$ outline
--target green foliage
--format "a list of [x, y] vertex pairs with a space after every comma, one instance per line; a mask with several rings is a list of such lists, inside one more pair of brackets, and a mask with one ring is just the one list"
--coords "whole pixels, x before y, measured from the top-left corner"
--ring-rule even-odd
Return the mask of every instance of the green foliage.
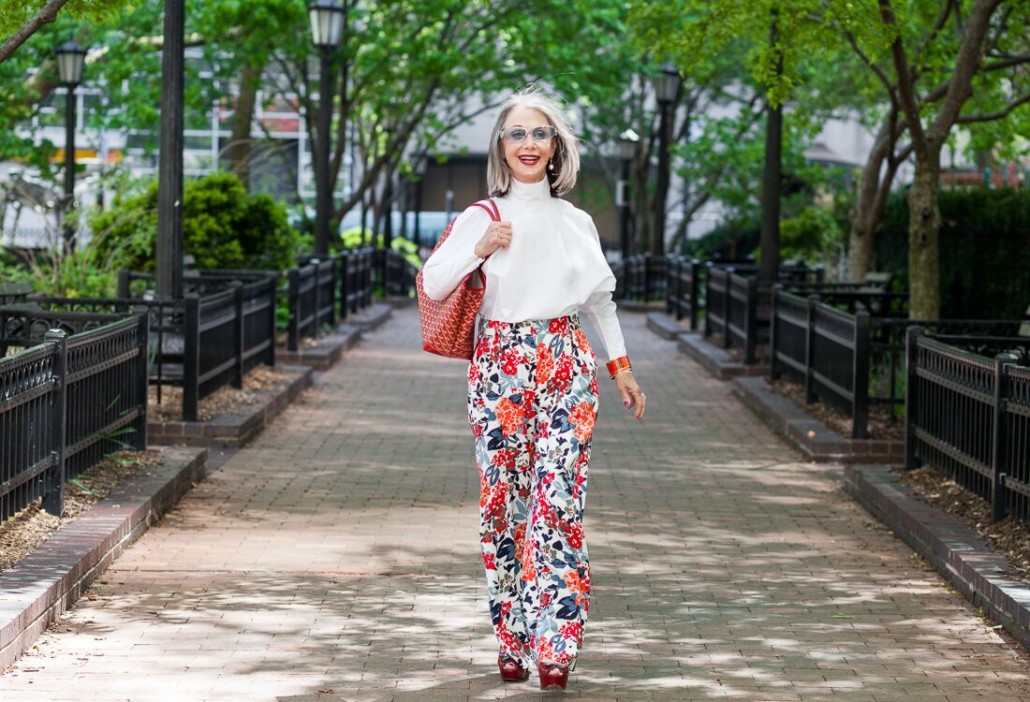
[[714, 259], [739, 260], [749, 257], [759, 244], [760, 224], [756, 217], [741, 217], [725, 221], [701, 237], [687, 242], [684, 248], [684, 254], [703, 260]]
[[780, 255], [783, 260], [803, 261], [810, 265], [823, 265], [831, 269], [836, 266], [842, 253], [845, 237], [831, 208], [817, 205], [809, 205], [800, 210], [797, 216], [781, 221], [780, 230]]
[[[941, 318], [987, 318], [1010, 319], [1024, 316], [1030, 301], [1030, 280], [1025, 273], [1030, 267], [1030, 190], [976, 188], [940, 191], [939, 207], [942, 213], [940, 278]], [[894, 273], [899, 289], [908, 289], [908, 237], [909, 207], [904, 193], [896, 193], [891, 197], [876, 243], [876, 256], [879, 268]]]
[[[348, 250], [358, 249], [364, 246], [371, 245], [378, 249], [382, 249], [384, 245], [384, 238], [382, 234], [378, 235], [372, 243], [371, 230], [354, 227], [340, 233], [340, 248]], [[391, 240], [391, 249], [401, 254], [417, 268], [421, 267], [422, 263], [418, 250], [414, 242], [402, 237], [394, 236]]]
[[30, 283], [36, 293], [50, 296], [67, 297], [114, 297], [117, 290], [117, 269], [110, 267], [96, 246], [87, 245], [84, 249], [65, 254], [41, 253], [31, 253], [26, 260], [18, 261], [9, 257], [0, 260], [0, 280]]
[[[199, 268], [287, 269], [292, 265], [300, 242], [298, 233], [289, 226], [285, 208], [266, 194], [248, 195], [237, 177], [225, 173], [216, 173], [185, 184], [183, 201], [183, 224], [184, 254], [192, 255]], [[97, 214], [91, 221], [92, 230], [100, 237], [103, 248], [120, 267], [149, 271], [154, 270], [157, 229], [157, 184], [136, 183], [126, 195], [120, 195], [108, 211]]]

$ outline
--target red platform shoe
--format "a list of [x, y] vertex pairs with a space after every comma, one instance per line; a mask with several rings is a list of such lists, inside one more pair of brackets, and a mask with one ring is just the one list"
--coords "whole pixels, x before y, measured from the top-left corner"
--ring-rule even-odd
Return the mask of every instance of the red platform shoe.
[[518, 660], [503, 656], [499, 656], [498, 661], [498, 666], [502, 680], [505, 682], [523, 682], [529, 678], [529, 670], [521, 665]]
[[538, 671], [540, 679], [540, 689], [545, 690], [557, 688], [565, 689], [568, 681], [569, 671], [568, 666], [555, 663], [538, 663]]

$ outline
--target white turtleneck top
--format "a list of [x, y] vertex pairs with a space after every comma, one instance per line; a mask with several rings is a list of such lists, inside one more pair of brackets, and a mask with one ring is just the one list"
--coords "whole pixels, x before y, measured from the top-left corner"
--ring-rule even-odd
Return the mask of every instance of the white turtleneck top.
[[502, 220], [512, 222], [512, 239], [509, 247], [499, 249], [486, 259], [478, 258], [473, 250], [492, 220], [482, 207], [471, 206], [457, 217], [450, 235], [425, 263], [422, 274], [424, 291], [431, 299], [442, 300], [472, 271], [482, 264], [487, 283], [479, 316], [492, 320], [511, 322], [552, 318], [582, 312], [586, 314], [601, 337], [609, 359], [626, 355], [625, 344], [612, 296], [616, 282], [601, 249], [598, 233], [591, 217], [564, 200], [550, 196], [549, 181], [545, 178], [534, 185], [513, 180], [508, 195], [494, 198]]

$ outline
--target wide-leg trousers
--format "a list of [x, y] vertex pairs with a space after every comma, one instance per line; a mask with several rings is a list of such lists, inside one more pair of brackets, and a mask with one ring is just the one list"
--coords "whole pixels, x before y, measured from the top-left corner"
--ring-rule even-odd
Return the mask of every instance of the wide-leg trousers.
[[546, 320], [511, 323], [481, 320], [474, 357], [469, 367], [469, 423], [475, 438], [475, 454], [481, 480], [481, 549], [486, 572], [490, 612], [501, 654], [518, 660], [526, 667], [539, 661], [573, 664], [581, 646], [589, 609], [590, 571], [583, 529], [583, 517], [591, 439], [598, 406], [596, 358], [576, 315]]

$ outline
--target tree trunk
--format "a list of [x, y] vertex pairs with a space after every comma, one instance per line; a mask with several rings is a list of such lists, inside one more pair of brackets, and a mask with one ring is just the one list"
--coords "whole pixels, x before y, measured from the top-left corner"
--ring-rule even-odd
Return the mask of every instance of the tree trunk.
[[883, 164], [893, 146], [890, 139], [888, 126], [884, 125], [881, 129], [873, 148], [868, 155], [866, 163], [863, 169], [858, 189], [858, 196], [851, 218], [851, 229], [849, 238], [848, 265], [849, 280], [857, 282], [864, 280], [871, 267], [875, 234], [881, 220], [881, 214], [876, 211], [877, 195], [879, 191]]
[[226, 153], [230, 163], [230, 170], [238, 176], [245, 188], [250, 189], [251, 159], [254, 149], [254, 143], [251, 132], [256, 106], [257, 94], [263, 69], [248, 62], [243, 66], [240, 78], [240, 88], [236, 106], [232, 137]]
[[939, 231], [941, 219], [938, 204], [940, 161], [940, 149], [931, 148], [927, 154], [917, 156], [915, 174], [908, 196], [910, 212], [909, 228], [910, 319], [939, 319]]

